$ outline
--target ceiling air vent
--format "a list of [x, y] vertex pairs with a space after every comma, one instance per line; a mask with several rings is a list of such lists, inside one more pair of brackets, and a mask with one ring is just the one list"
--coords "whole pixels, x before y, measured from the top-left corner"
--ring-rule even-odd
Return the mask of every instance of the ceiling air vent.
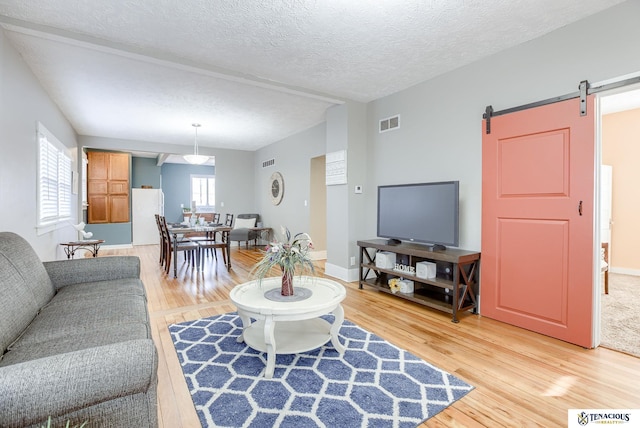
[[275, 163], [275, 159], [270, 159], [262, 162], [262, 166], [263, 168], [267, 168], [273, 166]]
[[379, 125], [379, 133], [381, 133], [393, 130], [399, 128], [400, 124], [400, 115], [396, 115], [396, 116], [391, 117], [380, 120]]

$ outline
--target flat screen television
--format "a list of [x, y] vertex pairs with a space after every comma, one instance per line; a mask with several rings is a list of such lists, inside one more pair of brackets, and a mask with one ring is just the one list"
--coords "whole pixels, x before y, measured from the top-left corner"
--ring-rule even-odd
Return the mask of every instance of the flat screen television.
[[377, 236], [390, 239], [389, 244], [397, 244], [403, 241], [419, 242], [434, 245], [433, 250], [442, 250], [449, 246], [459, 246], [459, 181], [447, 181], [415, 184], [388, 185], [378, 186], [377, 226]]

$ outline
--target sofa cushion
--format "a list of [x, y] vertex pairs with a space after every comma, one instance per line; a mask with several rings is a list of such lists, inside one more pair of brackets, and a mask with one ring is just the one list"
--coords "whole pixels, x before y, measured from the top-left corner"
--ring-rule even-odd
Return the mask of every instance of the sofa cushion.
[[124, 279], [83, 283], [69, 285], [59, 289], [55, 297], [47, 306], [54, 304], [59, 304], [56, 302], [64, 302], [76, 300], [85, 301], [90, 301], [94, 299], [108, 299], [112, 297], [125, 295], [146, 297], [146, 295], [142, 281], [135, 278], [126, 278]]
[[[58, 422], [54, 426], [65, 426], [65, 421], [70, 420], [74, 427], [87, 420], [91, 427], [157, 427], [156, 391], [157, 353], [152, 340], [142, 339], [59, 354], [6, 367], [0, 367], [0, 401], [3, 406], [0, 412], [0, 427], [42, 426], [49, 415]], [[135, 399], [140, 394], [147, 394], [147, 400]]]
[[[70, 286], [68, 293], [62, 290], [40, 312], [18, 340], [13, 344], [9, 346], [9, 350], [16, 350], [21, 347], [29, 346], [76, 337], [83, 337], [90, 334], [101, 335], [110, 335], [123, 325], [130, 324], [148, 324], [148, 316], [146, 310], [146, 300], [144, 296], [135, 292], [141, 280], [129, 279], [130, 280], [108, 281], [97, 283], [78, 284]], [[121, 284], [131, 283], [130, 291], [124, 293]]]
[[152, 338], [148, 323], [134, 323], [120, 324], [115, 328], [106, 325], [89, 331], [77, 331], [64, 337], [53, 337], [49, 340], [41, 338], [38, 342], [27, 343], [19, 342], [13, 345], [0, 362], [1, 367], [70, 352], [78, 351], [100, 346], [115, 344], [125, 341]]

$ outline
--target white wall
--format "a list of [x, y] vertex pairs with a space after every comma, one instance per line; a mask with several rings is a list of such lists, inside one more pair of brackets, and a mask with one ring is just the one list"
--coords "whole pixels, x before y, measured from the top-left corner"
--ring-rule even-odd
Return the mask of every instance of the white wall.
[[[38, 120], [68, 148], [73, 161], [72, 169], [78, 171], [76, 135], [70, 124], [45, 92], [38, 81], [0, 30], [0, 221], [0, 230], [15, 232], [27, 239], [42, 260], [52, 260], [64, 257], [60, 242], [78, 239], [77, 232], [69, 225], [51, 232], [38, 235], [36, 229], [36, 191], [37, 159], [36, 124]], [[72, 202], [72, 213], [78, 213], [78, 202], [75, 198]], [[77, 217], [72, 221], [77, 224]]]
[[[308, 232], [310, 227], [309, 210], [311, 205], [310, 196], [310, 159], [325, 154], [326, 126], [321, 124], [257, 151], [255, 155], [255, 197], [257, 205], [257, 211], [261, 216], [265, 226], [272, 227], [279, 235], [281, 226], [288, 227], [292, 234], [300, 232]], [[280, 205], [274, 206], [271, 201], [270, 191], [271, 187], [270, 180], [271, 174], [278, 171], [283, 175], [285, 191]], [[275, 159], [275, 165], [266, 168], [262, 168], [262, 162], [273, 158]]]

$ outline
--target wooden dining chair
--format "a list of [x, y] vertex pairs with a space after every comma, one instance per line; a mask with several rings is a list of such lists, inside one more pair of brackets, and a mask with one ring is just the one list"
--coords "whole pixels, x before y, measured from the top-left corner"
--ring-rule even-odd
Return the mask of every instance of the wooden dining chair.
[[155, 213], [155, 217], [158, 230], [159, 234], [159, 249], [160, 247], [159, 256], [159, 264], [162, 265], [165, 263], [166, 255], [166, 248], [164, 244], [164, 240], [163, 236], [162, 227], [160, 221], [160, 215]]
[[[219, 231], [217, 232], [212, 232], [207, 234], [207, 237], [200, 238], [196, 241], [199, 247], [199, 258], [201, 265], [201, 270], [203, 270], [204, 261], [207, 250], [213, 251], [215, 260], [217, 261], [217, 250], [221, 249], [224, 263], [226, 267], [229, 254], [227, 254], [228, 247], [227, 242], [228, 236], [228, 232], [224, 231]], [[220, 239], [216, 238], [218, 234], [220, 234]]]
[[213, 216], [213, 221], [211, 221], [215, 224], [219, 224], [220, 222], [220, 213], [214, 213]]
[[[185, 252], [185, 261], [195, 267], [198, 260], [198, 244], [188, 239], [183, 238], [177, 242], [175, 250], [179, 252]], [[169, 230], [164, 216], [160, 216], [160, 221], [162, 229], [164, 245], [166, 253], [165, 264], [164, 268], [166, 273], [169, 274], [174, 248], [172, 235]]]
[[199, 217], [204, 219], [204, 221], [208, 223], [213, 221], [214, 217], [214, 213], [202, 213], [197, 215], [199, 216]]
[[225, 226], [230, 227], [232, 227], [233, 223], [234, 214], [226, 214]]

